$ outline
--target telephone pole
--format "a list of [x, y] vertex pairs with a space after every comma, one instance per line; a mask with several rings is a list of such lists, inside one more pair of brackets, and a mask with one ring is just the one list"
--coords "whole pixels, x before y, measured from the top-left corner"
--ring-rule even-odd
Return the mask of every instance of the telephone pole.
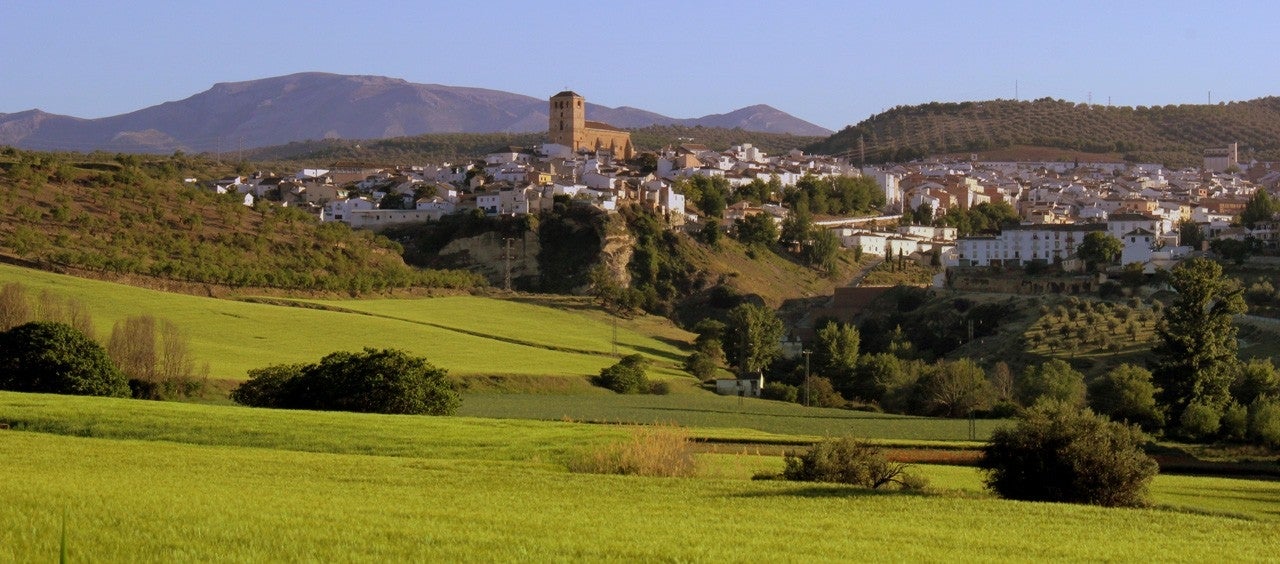
[[511, 244], [515, 239], [509, 237], [504, 239], [505, 247], [504, 257], [505, 261], [505, 270], [504, 287], [505, 291], [510, 292], [511, 290]]
[[813, 352], [809, 350], [802, 350], [802, 353], [805, 357], [805, 405], [806, 407], [810, 406], [810, 356]]

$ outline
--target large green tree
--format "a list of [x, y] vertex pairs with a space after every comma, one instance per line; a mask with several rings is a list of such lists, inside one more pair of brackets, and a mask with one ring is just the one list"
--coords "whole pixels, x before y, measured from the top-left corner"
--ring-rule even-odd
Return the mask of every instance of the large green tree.
[[1104, 231], [1093, 231], [1085, 235], [1082, 242], [1077, 248], [1077, 252], [1080, 258], [1085, 261], [1091, 271], [1099, 265], [1104, 265], [1114, 262], [1120, 258], [1123, 248], [1122, 243], [1115, 237]]
[[1205, 238], [1204, 233], [1199, 224], [1192, 220], [1188, 219], [1184, 219], [1178, 223], [1179, 241], [1179, 245], [1186, 246], [1199, 250]]
[[1240, 216], [1241, 223], [1247, 227], [1252, 228], [1259, 222], [1266, 221], [1270, 221], [1274, 216], [1276, 212], [1280, 211], [1280, 203], [1273, 199], [1265, 189], [1258, 189], [1246, 204]]
[[841, 245], [839, 240], [833, 231], [819, 228], [813, 231], [810, 239], [805, 248], [804, 255], [809, 265], [819, 268], [830, 276], [835, 274], [838, 268], [838, 262]]
[[1160, 388], [1158, 399], [1168, 410], [1169, 420], [1178, 421], [1186, 407], [1193, 403], [1202, 404], [1220, 412], [1230, 400], [1229, 388], [1235, 378], [1239, 366], [1236, 329], [1232, 323], [1233, 316], [1245, 312], [1247, 307], [1237, 283], [1224, 277], [1221, 266], [1212, 260], [1192, 257], [1172, 269], [1170, 283], [1177, 292], [1177, 299], [1165, 309], [1157, 328], [1159, 342], [1155, 350], [1157, 359], [1153, 366], [1153, 382]]
[[1163, 426], [1163, 416], [1155, 401], [1155, 389], [1150, 371], [1138, 366], [1127, 364], [1121, 364], [1107, 373], [1090, 382], [1088, 388], [1089, 406], [1098, 413], [1108, 416], [1113, 420], [1139, 425], [1144, 429], [1153, 431]]
[[130, 392], [127, 379], [111, 360], [103, 348], [76, 329], [63, 323], [51, 322], [30, 322], [0, 333], [0, 389], [12, 391], [126, 397]]
[[1052, 359], [1037, 366], [1031, 366], [1015, 384], [1018, 399], [1026, 406], [1031, 406], [1043, 399], [1061, 402], [1076, 408], [1084, 407], [1086, 391], [1084, 376], [1061, 359]]
[[739, 370], [740, 374], [750, 374], [760, 372], [781, 354], [781, 341], [784, 331], [783, 324], [773, 311], [764, 306], [745, 303], [735, 307], [730, 311], [723, 335], [723, 348], [728, 361]]
[[758, 245], [762, 247], [769, 247], [778, 241], [779, 233], [777, 225], [769, 214], [760, 213], [740, 219], [735, 222], [735, 230], [737, 238], [745, 245]]
[[813, 347], [813, 361], [819, 373], [842, 384], [850, 380], [857, 365], [859, 351], [860, 335], [857, 328], [852, 325], [830, 320], [818, 330]]
[[948, 417], [963, 417], [975, 410], [990, 408], [991, 388], [984, 371], [973, 361], [966, 357], [952, 362], [942, 362], [929, 368], [919, 379], [916, 384], [915, 397], [921, 411], [927, 414]]

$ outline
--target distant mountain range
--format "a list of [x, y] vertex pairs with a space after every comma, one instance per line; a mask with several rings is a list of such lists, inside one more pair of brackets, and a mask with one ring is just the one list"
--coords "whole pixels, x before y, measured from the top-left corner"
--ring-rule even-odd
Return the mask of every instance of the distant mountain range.
[[[434, 133], [544, 132], [548, 119], [546, 99], [486, 89], [412, 83], [396, 78], [310, 73], [299, 74], [241, 82], [216, 84], [210, 89], [180, 101], [168, 102], [125, 114], [97, 119], [86, 119], [32, 110], [0, 115], [0, 144], [39, 150], [170, 152], [232, 151], [312, 139], [378, 139]], [[588, 103], [586, 118], [624, 128], [664, 125], [701, 126], [809, 136], [827, 136], [833, 132], [763, 104], [692, 119], [678, 119], [631, 107], [610, 108]]]

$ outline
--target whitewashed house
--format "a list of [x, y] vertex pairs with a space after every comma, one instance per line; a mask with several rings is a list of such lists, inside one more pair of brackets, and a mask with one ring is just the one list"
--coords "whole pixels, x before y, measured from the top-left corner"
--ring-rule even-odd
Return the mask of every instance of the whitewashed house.
[[321, 216], [321, 221], [347, 221], [351, 213], [359, 211], [367, 211], [376, 209], [376, 204], [370, 200], [362, 197], [360, 198], [349, 198], [335, 199], [323, 205]]
[[722, 395], [750, 397], [760, 397], [764, 384], [764, 379], [762, 374], [743, 378], [715, 379], [716, 393]]

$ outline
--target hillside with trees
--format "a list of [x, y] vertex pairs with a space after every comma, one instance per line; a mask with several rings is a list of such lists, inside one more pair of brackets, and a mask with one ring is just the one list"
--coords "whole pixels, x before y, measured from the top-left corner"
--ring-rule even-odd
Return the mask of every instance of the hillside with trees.
[[367, 231], [354, 231], [340, 223], [320, 223], [313, 215], [297, 209], [261, 204], [249, 208], [238, 194], [219, 195], [206, 188], [185, 183], [184, 178], [213, 178], [233, 172], [204, 159], [180, 155], [156, 158], [131, 155], [37, 153], [4, 148], [0, 160], [0, 255], [48, 268], [73, 270], [110, 277], [135, 276], [193, 284], [360, 293], [395, 288], [471, 288], [482, 282], [470, 273], [415, 269], [403, 263], [400, 245]]
[[[1032, 101], [995, 100], [957, 103], [934, 103], [896, 107], [843, 129], [825, 140], [806, 146], [807, 151], [824, 154], [865, 155], [867, 162], [899, 162], [945, 153], [980, 153], [1021, 148], [1037, 153], [1036, 159], [1076, 158], [1082, 153], [1137, 162], [1160, 162], [1172, 167], [1198, 166], [1204, 149], [1239, 142], [1242, 160], [1280, 160], [1280, 97], [1268, 97], [1242, 102], [1133, 107], [1075, 103], [1045, 98]], [[1046, 153], [1043, 147], [1061, 150]]]

